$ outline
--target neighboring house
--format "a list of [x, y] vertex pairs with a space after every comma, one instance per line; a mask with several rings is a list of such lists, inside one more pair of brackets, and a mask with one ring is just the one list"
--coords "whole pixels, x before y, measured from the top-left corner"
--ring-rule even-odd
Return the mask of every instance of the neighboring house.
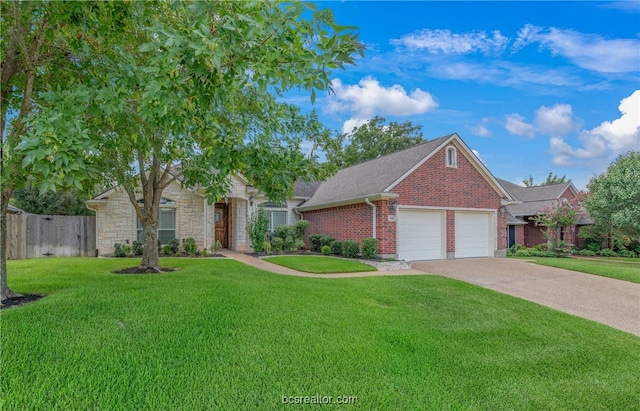
[[[578, 191], [570, 180], [564, 183], [548, 185], [525, 187], [499, 179], [499, 181], [518, 203], [507, 206], [507, 246], [509, 247], [517, 243], [530, 247], [547, 242], [543, 234], [547, 228], [538, 226], [534, 219], [546, 207], [552, 206], [563, 199], [572, 200], [578, 196]], [[580, 218], [576, 225], [561, 227], [560, 239], [572, 246], [580, 246], [583, 240], [577, 236], [581, 226], [594, 224], [589, 218]]]
[[[232, 176], [232, 188], [228, 196], [219, 202], [209, 205], [204, 196], [204, 189], [190, 189], [182, 188], [179, 181], [175, 181], [163, 190], [159, 219], [158, 237], [163, 245], [175, 238], [181, 240], [191, 237], [195, 239], [199, 249], [211, 247], [218, 240], [224, 248], [242, 251], [249, 251], [249, 240], [247, 226], [250, 215], [262, 204], [268, 213], [271, 228], [281, 224], [292, 224], [300, 218], [292, 209], [308, 198], [308, 192], [314, 185], [297, 184], [295, 196], [283, 204], [276, 204], [259, 194], [242, 176]], [[100, 256], [113, 253], [115, 243], [130, 244], [136, 240], [142, 240], [142, 229], [125, 189], [116, 186], [86, 202], [88, 208], [96, 211], [96, 247]]]
[[504, 206], [514, 201], [511, 196], [472, 152], [457, 134], [452, 134], [419, 145], [340, 170], [336, 175], [322, 183], [308, 201], [297, 208], [311, 224], [308, 232], [329, 235], [339, 240], [355, 240], [360, 242], [367, 237], [377, 237], [379, 254], [406, 260], [416, 260], [502, 256], [506, 255], [506, 218]]

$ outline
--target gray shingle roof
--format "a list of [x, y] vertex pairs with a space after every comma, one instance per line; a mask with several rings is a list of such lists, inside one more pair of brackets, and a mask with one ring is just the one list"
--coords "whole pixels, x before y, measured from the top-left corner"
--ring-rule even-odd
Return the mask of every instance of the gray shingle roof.
[[294, 188], [294, 196], [297, 197], [308, 198], [312, 197], [318, 188], [321, 184], [321, 181], [308, 182], [300, 181], [296, 181]]
[[303, 208], [369, 196], [381, 193], [423, 159], [430, 154], [454, 134], [425, 142], [412, 147], [352, 166], [343, 169], [320, 185], [311, 199], [302, 206]]
[[[498, 179], [499, 182], [516, 200], [521, 202], [521, 204], [508, 205], [506, 208], [510, 215], [514, 217], [531, 216], [539, 214], [544, 208], [554, 205], [560, 197], [572, 184], [570, 180], [564, 183], [550, 185], [527, 187], [520, 186], [502, 179]], [[584, 219], [582, 224], [589, 224], [590, 219]], [[508, 224], [516, 224], [510, 223], [508, 219]]]
[[527, 187], [520, 186], [502, 179], [498, 179], [499, 182], [516, 200], [524, 202], [558, 199], [563, 192], [571, 185], [571, 181], [559, 184], [539, 186]]

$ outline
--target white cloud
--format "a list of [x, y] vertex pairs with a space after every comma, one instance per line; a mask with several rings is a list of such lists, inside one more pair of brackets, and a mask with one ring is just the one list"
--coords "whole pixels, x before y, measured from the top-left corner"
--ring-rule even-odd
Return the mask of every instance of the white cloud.
[[536, 112], [535, 123], [538, 131], [542, 133], [557, 136], [565, 135], [576, 130], [579, 126], [573, 119], [572, 107], [567, 104], [557, 104], [551, 107], [541, 106]]
[[559, 165], [570, 165], [580, 160], [587, 160], [605, 157], [611, 157], [628, 150], [640, 150], [640, 90], [636, 90], [629, 97], [622, 99], [618, 107], [621, 114], [619, 118], [612, 121], [604, 121], [598, 126], [590, 130], [585, 130], [580, 133], [579, 139], [584, 145], [580, 148], [573, 148], [561, 138], [553, 137], [550, 141], [550, 146], [553, 156], [553, 163]]
[[352, 132], [356, 127], [359, 127], [363, 125], [369, 121], [371, 119], [351, 118], [350, 119], [344, 122], [342, 130], [343, 134], [348, 134]]
[[396, 39], [391, 40], [391, 44], [398, 46], [403, 46], [410, 50], [424, 50], [434, 54], [463, 54], [479, 52], [485, 54], [498, 53], [504, 50], [509, 42], [509, 39], [501, 34], [499, 30], [495, 30], [489, 34], [482, 32], [453, 33], [449, 30], [435, 30], [423, 29]]
[[535, 127], [531, 124], [524, 122], [524, 117], [516, 113], [512, 113], [505, 117], [505, 128], [512, 134], [520, 136], [525, 136], [529, 138], [535, 138]]
[[491, 136], [491, 133], [486, 126], [489, 121], [489, 119], [487, 118], [483, 118], [481, 122], [477, 125], [469, 128], [474, 135], [482, 137], [487, 137]]
[[576, 31], [552, 27], [547, 29], [527, 24], [519, 32], [513, 47], [514, 52], [530, 44], [537, 43], [542, 47], [549, 49], [553, 54], [562, 56], [570, 60], [575, 64], [585, 69], [605, 73], [614, 73], [637, 72], [639, 68], [640, 54], [640, 39], [605, 39], [598, 35], [581, 33]]
[[390, 87], [384, 87], [376, 79], [369, 77], [364, 77], [358, 84], [350, 85], [343, 84], [340, 79], [333, 80], [332, 84], [335, 95], [329, 98], [326, 110], [333, 113], [351, 113], [351, 118], [343, 125], [343, 130], [350, 127], [349, 132], [355, 125], [359, 125], [376, 115], [409, 116], [435, 110], [438, 104], [430, 93], [423, 91], [419, 88], [412, 90], [408, 93], [403, 87], [397, 84]]

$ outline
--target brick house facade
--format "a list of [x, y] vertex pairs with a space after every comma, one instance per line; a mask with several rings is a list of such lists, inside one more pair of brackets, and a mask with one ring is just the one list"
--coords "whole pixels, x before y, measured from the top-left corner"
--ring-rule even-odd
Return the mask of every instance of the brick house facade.
[[[461, 228], [463, 217], [480, 227], [479, 238], [484, 245], [467, 256], [503, 256], [506, 249], [506, 218], [503, 206], [513, 200], [510, 196], [460, 138], [456, 133], [405, 150], [341, 170], [337, 175], [322, 183], [311, 199], [300, 206], [299, 210], [311, 224], [308, 232], [329, 235], [339, 240], [354, 240], [360, 242], [367, 237], [375, 237], [379, 240], [378, 251], [383, 256], [406, 259], [455, 258], [466, 237], [472, 231]], [[424, 224], [424, 229], [409, 234], [413, 220], [418, 224]], [[424, 249], [413, 249], [411, 241], [419, 243], [424, 239]], [[440, 250], [430, 252], [426, 243], [431, 243]], [[438, 233], [429, 238], [430, 227]]]

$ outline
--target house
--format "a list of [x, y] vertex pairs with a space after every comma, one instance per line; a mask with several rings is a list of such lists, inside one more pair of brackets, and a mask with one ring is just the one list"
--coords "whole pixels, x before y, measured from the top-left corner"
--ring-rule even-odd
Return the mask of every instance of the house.
[[[280, 224], [292, 224], [300, 218], [293, 208], [309, 198], [308, 194], [313, 188], [313, 184], [300, 183], [296, 185], [296, 194], [284, 204], [277, 204], [260, 195], [241, 175], [232, 176], [232, 187], [227, 197], [213, 204], [208, 204], [204, 196], [205, 189], [184, 189], [177, 179], [163, 190], [159, 215], [158, 237], [163, 245], [175, 238], [183, 240], [190, 237], [194, 238], [199, 249], [209, 248], [218, 241], [225, 248], [243, 251], [249, 250], [250, 243], [247, 228], [250, 215], [261, 205], [267, 210], [271, 229]], [[134, 209], [126, 192], [122, 187], [115, 187], [86, 202], [87, 207], [96, 212], [96, 248], [99, 255], [112, 254], [116, 243], [129, 244], [136, 240], [142, 241], [142, 228]]]
[[[160, 215], [159, 237], [163, 243], [174, 238], [194, 237], [199, 248], [211, 246], [217, 239], [225, 247], [243, 252], [251, 247], [247, 231], [247, 221], [260, 204], [267, 210], [271, 228], [284, 223], [292, 223], [301, 218], [311, 222], [308, 232], [333, 236], [339, 240], [361, 240], [371, 237], [378, 238], [378, 251], [381, 256], [410, 260], [505, 256], [507, 245], [507, 220], [515, 218], [505, 211], [516, 202], [513, 196], [489, 171], [456, 133], [419, 144], [419, 145], [340, 170], [336, 175], [321, 183], [297, 183], [293, 197], [284, 204], [273, 203], [259, 193], [241, 176], [232, 176], [233, 188], [226, 198], [212, 205], [207, 205], [203, 190], [182, 188], [177, 181], [164, 190]], [[96, 212], [98, 254], [112, 254], [114, 243], [129, 243], [141, 237], [141, 228], [125, 191], [117, 186], [87, 202], [87, 206]]]
[[[570, 200], [577, 198], [579, 193], [571, 181], [557, 184], [527, 187], [520, 186], [501, 179], [498, 180], [518, 203], [506, 205], [507, 215], [507, 246], [509, 247], [517, 243], [530, 247], [548, 242], [544, 235], [545, 227], [536, 225], [535, 218], [542, 210], [555, 204], [563, 199]], [[594, 224], [589, 218], [580, 218], [575, 226], [561, 227], [560, 239], [572, 246], [581, 246], [584, 240], [577, 236], [581, 227], [585, 225]]]

